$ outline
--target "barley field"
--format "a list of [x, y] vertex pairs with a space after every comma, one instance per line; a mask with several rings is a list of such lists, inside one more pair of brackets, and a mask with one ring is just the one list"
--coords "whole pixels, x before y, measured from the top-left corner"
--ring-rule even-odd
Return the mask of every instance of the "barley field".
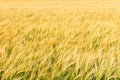
[[120, 80], [120, 1], [116, 0], [112, 1], [99, 1], [95, 0], [71, 1], [53, 1], [49, 2], [49, 0], [45, 2], [41, 1], [23, 1], [25, 0], [18, 1], [12, 0], [10, 1], [4, 0], [0, 2], [0, 80]]

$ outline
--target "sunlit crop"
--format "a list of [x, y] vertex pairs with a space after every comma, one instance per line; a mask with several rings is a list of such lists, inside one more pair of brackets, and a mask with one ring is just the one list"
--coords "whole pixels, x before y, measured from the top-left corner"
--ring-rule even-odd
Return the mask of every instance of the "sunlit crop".
[[115, 80], [120, 79], [120, 8], [108, 8], [103, 6], [99, 8], [95, 7], [91, 8], [87, 7], [81, 7], [80, 5], [74, 6], [70, 5], [68, 6], [64, 4], [60, 6], [52, 7], [53, 5], [46, 6], [42, 6], [34, 7], [30, 6], [20, 8], [15, 6], [13, 7], [1, 7], [0, 10], [0, 80], [57, 80]]

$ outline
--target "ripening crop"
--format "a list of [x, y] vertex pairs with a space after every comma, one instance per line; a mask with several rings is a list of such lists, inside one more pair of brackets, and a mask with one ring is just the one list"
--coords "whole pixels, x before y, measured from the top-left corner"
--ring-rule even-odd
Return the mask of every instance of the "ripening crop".
[[17, 4], [15, 5], [11, 3], [10, 4], [6, 2], [7, 6], [0, 4], [3, 7], [0, 7], [0, 80], [119, 80], [120, 78], [120, 8], [103, 6], [99, 7], [85, 7], [83, 4], [81, 8], [81, 6], [77, 4], [73, 4], [66, 3], [67, 5], [63, 4], [55, 5], [55, 3], [52, 5], [43, 3], [43, 4], [36, 6], [28, 3], [25, 5]]

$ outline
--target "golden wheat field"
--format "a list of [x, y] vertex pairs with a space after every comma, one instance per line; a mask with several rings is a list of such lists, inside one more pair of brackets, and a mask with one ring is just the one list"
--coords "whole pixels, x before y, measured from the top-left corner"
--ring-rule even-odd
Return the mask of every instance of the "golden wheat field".
[[12, 0], [10, 1], [4, 0], [0, 2], [0, 80], [120, 80], [120, 1], [118, 0], [110, 1], [106, 0], [106, 1], [89, 0], [77, 1], [78, 0], [72, 1], [52, 1], [46, 0], [48, 1], [23, 1], [25, 0], [18, 1]]

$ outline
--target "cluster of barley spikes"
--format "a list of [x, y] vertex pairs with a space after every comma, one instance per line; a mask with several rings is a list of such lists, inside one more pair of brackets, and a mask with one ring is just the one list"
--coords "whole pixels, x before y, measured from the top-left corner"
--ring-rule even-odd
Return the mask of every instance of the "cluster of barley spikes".
[[0, 8], [0, 79], [3, 80], [119, 80], [120, 78], [120, 13], [120, 9], [93, 9], [95, 10], [88, 9], [84, 9], [72, 7], [73, 8], [65, 7], [56, 7], [54, 8], [44, 7], [39, 9], [21, 8]]

